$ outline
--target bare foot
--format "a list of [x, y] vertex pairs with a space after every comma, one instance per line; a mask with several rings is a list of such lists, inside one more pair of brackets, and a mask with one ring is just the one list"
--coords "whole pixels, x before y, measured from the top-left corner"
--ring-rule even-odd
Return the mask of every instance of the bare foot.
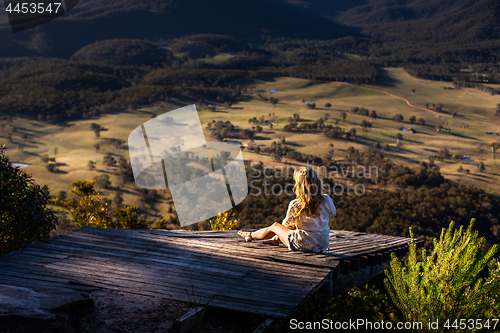
[[251, 242], [253, 238], [252, 239], [251, 232], [245, 232], [241, 230], [239, 232], [238, 230], [238, 235], [239, 235], [244, 238], [247, 242]]

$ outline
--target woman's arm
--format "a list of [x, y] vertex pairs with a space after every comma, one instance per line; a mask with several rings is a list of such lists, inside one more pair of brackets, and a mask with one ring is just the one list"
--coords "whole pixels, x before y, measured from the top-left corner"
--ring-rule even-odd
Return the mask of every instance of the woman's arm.
[[288, 208], [286, 216], [283, 220], [282, 223], [284, 226], [290, 229], [294, 229], [296, 224], [297, 218], [295, 215], [296, 213], [296, 200], [292, 200], [289, 205]]

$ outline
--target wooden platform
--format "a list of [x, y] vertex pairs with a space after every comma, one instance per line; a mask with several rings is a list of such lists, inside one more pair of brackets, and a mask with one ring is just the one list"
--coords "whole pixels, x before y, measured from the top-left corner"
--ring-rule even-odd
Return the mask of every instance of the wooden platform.
[[61, 286], [84, 290], [103, 288], [182, 301], [191, 302], [195, 296], [197, 302], [213, 307], [253, 313], [278, 318], [284, 318], [290, 315], [311, 297], [329, 297], [336, 293], [344, 291], [382, 272], [388, 265], [390, 251], [402, 256], [407, 250], [408, 238], [339, 231], [332, 231], [330, 236], [331, 253], [324, 255], [292, 252], [283, 247], [273, 247], [259, 242], [247, 243], [233, 231], [220, 232], [208, 231], [125, 230], [84, 227], [75, 231], [36, 243], [22, 250], [0, 257], [0, 284], [28, 287]]

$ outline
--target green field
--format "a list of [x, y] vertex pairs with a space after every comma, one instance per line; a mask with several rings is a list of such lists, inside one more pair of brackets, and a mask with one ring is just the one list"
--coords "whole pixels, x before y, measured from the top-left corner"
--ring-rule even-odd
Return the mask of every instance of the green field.
[[[410, 76], [403, 69], [389, 68], [383, 70], [379, 85], [355, 85], [339, 82], [313, 82], [305, 79], [283, 78], [264, 80], [241, 79], [234, 83], [246, 87], [250, 98], [246, 101], [234, 104], [231, 109], [219, 108], [215, 113], [205, 110], [198, 112], [203, 126], [213, 120], [229, 121], [241, 129], [253, 127], [247, 120], [254, 117], [258, 119], [263, 116], [273, 123], [273, 129], [265, 125], [262, 133], [256, 133], [255, 144], [270, 146], [272, 141], [284, 136], [293, 149], [309, 154], [324, 155], [330, 150], [330, 143], [334, 144], [335, 158], [343, 159], [349, 146], [363, 150], [377, 142], [390, 145], [389, 157], [399, 164], [415, 165], [446, 147], [453, 153], [469, 155], [475, 162], [451, 160], [437, 163], [445, 177], [459, 184], [471, 184], [496, 194], [500, 194], [500, 161], [493, 162], [489, 142], [499, 138], [485, 133], [500, 131], [500, 118], [493, 116], [496, 104], [500, 103], [500, 95], [493, 96], [473, 89], [448, 90], [450, 83], [416, 79]], [[162, 201], [153, 208], [147, 208], [135, 185], [119, 186], [117, 170], [107, 170], [102, 161], [105, 154], [128, 157], [127, 150], [114, 147], [111, 139], [126, 140], [133, 129], [155, 115], [194, 102], [183, 100], [174, 100], [170, 103], [164, 103], [131, 112], [105, 115], [95, 119], [75, 121], [62, 124], [49, 124], [17, 118], [11, 123], [4, 122], [0, 134], [0, 142], [6, 142], [8, 149], [6, 153], [13, 161], [30, 164], [24, 169], [31, 174], [39, 184], [47, 184], [53, 194], [71, 190], [70, 183], [76, 179], [91, 179], [102, 174], [107, 174], [111, 177], [112, 187], [101, 192], [110, 199], [115, 191], [121, 191], [126, 204], [136, 203], [143, 212], [152, 217], [169, 217], [168, 209], [172, 204], [164, 194]], [[329, 114], [328, 125], [340, 120], [339, 125], [346, 130], [355, 127], [359, 140], [331, 140], [318, 133], [289, 133], [281, 130], [295, 112], [307, 121], [314, 121]], [[377, 111], [378, 119], [373, 121], [373, 127], [364, 132], [360, 126], [361, 120], [369, 118], [351, 112], [351, 107], [361, 107]], [[60, 172], [49, 173], [39, 157], [46, 154], [56, 159]], [[245, 150], [243, 154], [245, 159], [276, 165], [268, 155], [258, 155]], [[274, 108], [270, 103], [258, 101], [257, 93], [270, 98], [269, 88], [281, 91], [272, 95], [280, 100]], [[403, 127], [415, 129], [415, 134], [404, 133], [403, 149], [397, 149], [395, 136]], [[90, 129], [90, 123], [97, 123], [106, 129], [98, 139]], [[424, 108], [428, 105], [443, 103], [443, 112], [439, 113]], [[411, 124], [407, 121], [412, 116], [425, 119], [427, 125]], [[303, 98], [316, 103], [317, 109], [311, 110], [306, 108]], [[405, 123], [397, 123], [391, 119], [394, 114], [403, 114]], [[11, 144], [7, 139], [7, 134], [13, 126], [17, 127]], [[437, 127], [446, 123], [452, 132], [436, 132]], [[96, 161], [96, 170], [90, 172], [86, 166], [89, 160]], [[486, 171], [479, 174], [477, 167], [479, 160], [485, 163]], [[456, 172], [459, 166], [470, 170], [470, 174]], [[342, 111], [348, 114], [345, 122], [340, 121]], [[333, 104], [330, 109], [323, 108], [326, 102]], [[100, 143], [101, 149], [97, 152], [93, 146]], [[450, 114], [455, 111], [459, 113], [453, 120]], [[210, 141], [210, 132], [206, 129], [206, 137]]]

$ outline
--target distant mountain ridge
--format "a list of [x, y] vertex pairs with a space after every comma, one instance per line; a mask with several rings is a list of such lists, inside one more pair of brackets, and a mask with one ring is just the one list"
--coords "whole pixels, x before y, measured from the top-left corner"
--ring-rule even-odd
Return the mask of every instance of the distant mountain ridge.
[[0, 57], [39, 55], [62, 57], [69, 57], [85, 45], [101, 40], [122, 38], [145, 39], [153, 41], [203, 33], [221, 34], [244, 39], [254, 40], [263, 36], [308, 39], [333, 39], [350, 35], [359, 35], [359, 29], [339, 24], [328, 18], [314, 14], [286, 1], [268, 0], [213, 0], [209, 1], [201, 0], [140, 1], [122, 0], [118, 2], [109, 0], [87, 0], [80, 3], [70, 12], [61, 18], [24, 32], [12, 34], [6, 22], [0, 29], [0, 41], [4, 47], [0, 48]]
[[213, 34], [229, 36], [248, 46], [250, 42], [261, 45], [269, 40], [289, 39], [332, 40], [344, 37], [354, 37], [338, 44], [348, 44], [345, 50], [367, 56], [378, 65], [432, 64], [442, 66], [441, 62], [453, 62], [453, 66], [446, 70], [448, 79], [463, 64], [484, 63], [493, 64], [498, 61], [500, 48], [500, 0], [355, 0], [347, 2], [339, 0], [169, 0], [134, 1], [130, 0], [82, 0], [73, 10], [63, 17], [33, 29], [12, 35], [4, 14], [0, 16], [0, 57], [36, 56], [69, 58], [84, 47], [99, 41], [118, 39], [134, 39], [154, 42], [199, 34]]

